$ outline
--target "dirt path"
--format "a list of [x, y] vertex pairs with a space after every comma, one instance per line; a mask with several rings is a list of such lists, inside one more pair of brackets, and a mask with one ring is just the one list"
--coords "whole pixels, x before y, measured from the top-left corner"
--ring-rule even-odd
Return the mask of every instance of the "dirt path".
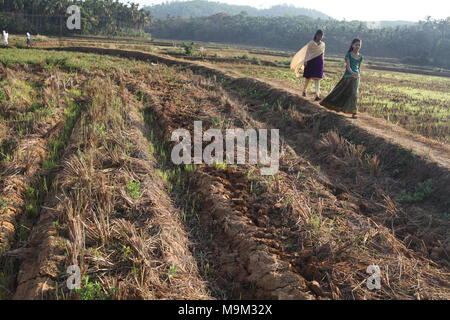
[[[348, 116], [327, 109], [312, 101], [307, 102], [312, 104], [328, 112], [339, 114], [344, 117], [348, 117], [348, 120], [372, 134], [381, 137], [390, 142], [411, 150], [411, 151], [423, 156], [427, 157], [432, 161], [437, 163], [445, 168], [450, 169], [450, 146], [435, 141], [409, 131], [391, 123], [383, 119], [373, 117], [366, 113], [359, 113], [358, 119], [352, 119]], [[254, 78], [260, 81], [267, 83], [278, 89], [284, 90], [294, 95], [297, 95], [301, 100], [300, 93], [300, 88], [287, 81], [259, 78]]]

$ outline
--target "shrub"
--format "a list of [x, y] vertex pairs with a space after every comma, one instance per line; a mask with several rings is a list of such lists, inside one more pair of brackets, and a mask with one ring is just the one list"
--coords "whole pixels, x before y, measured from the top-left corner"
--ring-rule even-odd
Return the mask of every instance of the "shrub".
[[195, 45], [192, 41], [190, 44], [184, 43], [181, 45], [184, 50], [184, 53], [188, 56], [192, 56], [194, 55]]
[[423, 201], [431, 195], [433, 191], [432, 183], [432, 179], [431, 179], [426, 180], [426, 181], [418, 183], [413, 193], [409, 193], [405, 190], [402, 190], [398, 198], [398, 201], [406, 203], [414, 203]]

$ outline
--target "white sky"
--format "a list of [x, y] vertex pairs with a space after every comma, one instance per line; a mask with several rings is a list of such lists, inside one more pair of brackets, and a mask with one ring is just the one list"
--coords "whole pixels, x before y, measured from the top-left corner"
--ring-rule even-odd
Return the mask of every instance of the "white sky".
[[[450, 0], [350, 0], [318, 0], [316, 1], [296, 0], [215, 0], [213, 1], [241, 5], [248, 5], [259, 8], [267, 8], [273, 5], [286, 3], [301, 7], [309, 8], [318, 10], [334, 18], [338, 19], [370, 21], [389, 20], [402, 20], [413, 21], [424, 20], [428, 15], [435, 19], [440, 19], [450, 17]], [[168, 0], [122, 0], [123, 3], [129, 1], [145, 5], [160, 4]]]

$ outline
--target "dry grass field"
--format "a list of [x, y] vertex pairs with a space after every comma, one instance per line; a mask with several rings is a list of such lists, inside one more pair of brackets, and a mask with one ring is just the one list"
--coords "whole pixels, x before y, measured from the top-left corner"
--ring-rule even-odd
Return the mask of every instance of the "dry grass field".
[[[340, 116], [317, 108], [308, 102], [296, 105], [293, 97], [256, 85], [259, 78], [294, 89], [301, 85], [286, 66], [289, 57], [279, 52], [205, 45], [203, 64], [238, 74], [241, 78], [220, 78], [188, 65], [106, 54], [41, 50], [56, 46], [85, 46], [133, 50], [164, 55], [180, 48], [139, 41], [51, 39], [44, 38], [34, 44], [38, 49], [7, 48], [0, 51], [0, 299], [429, 299], [450, 299], [449, 221], [450, 213], [448, 168], [436, 167], [429, 159], [357, 131], [348, 131]], [[382, 118], [445, 146], [449, 141], [450, 78], [376, 69], [390, 63], [368, 58], [368, 65], [363, 69], [361, 111]], [[280, 171], [274, 176], [259, 175], [259, 165], [238, 165], [223, 163], [177, 166], [171, 162], [172, 132], [181, 127], [193, 132], [194, 121], [203, 121], [203, 129], [280, 128], [281, 146]], [[324, 94], [336, 83], [343, 69], [342, 61], [334, 56], [326, 60], [327, 77], [323, 82]], [[66, 269], [72, 265], [81, 267], [82, 289], [68, 290]], [[376, 264], [381, 270], [381, 290], [368, 290], [366, 267]], [[22, 40], [12, 37], [11, 44]], [[276, 65], [262, 65], [264, 60]]]

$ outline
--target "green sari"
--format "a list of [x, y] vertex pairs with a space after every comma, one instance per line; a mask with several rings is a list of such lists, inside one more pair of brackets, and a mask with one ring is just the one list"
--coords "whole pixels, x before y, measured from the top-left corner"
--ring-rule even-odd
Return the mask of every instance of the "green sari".
[[[325, 107], [337, 111], [347, 113], [356, 114], [358, 110], [357, 106], [358, 102], [359, 90], [360, 79], [355, 77], [346, 69], [344, 75], [335, 87], [326, 98], [324, 98], [320, 104]], [[345, 58], [349, 60], [352, 71], [360, 75], [360, 65], [364, 58], [362, 54], [358, 60], [354, 58], [351, 53], [348, 53]]]

